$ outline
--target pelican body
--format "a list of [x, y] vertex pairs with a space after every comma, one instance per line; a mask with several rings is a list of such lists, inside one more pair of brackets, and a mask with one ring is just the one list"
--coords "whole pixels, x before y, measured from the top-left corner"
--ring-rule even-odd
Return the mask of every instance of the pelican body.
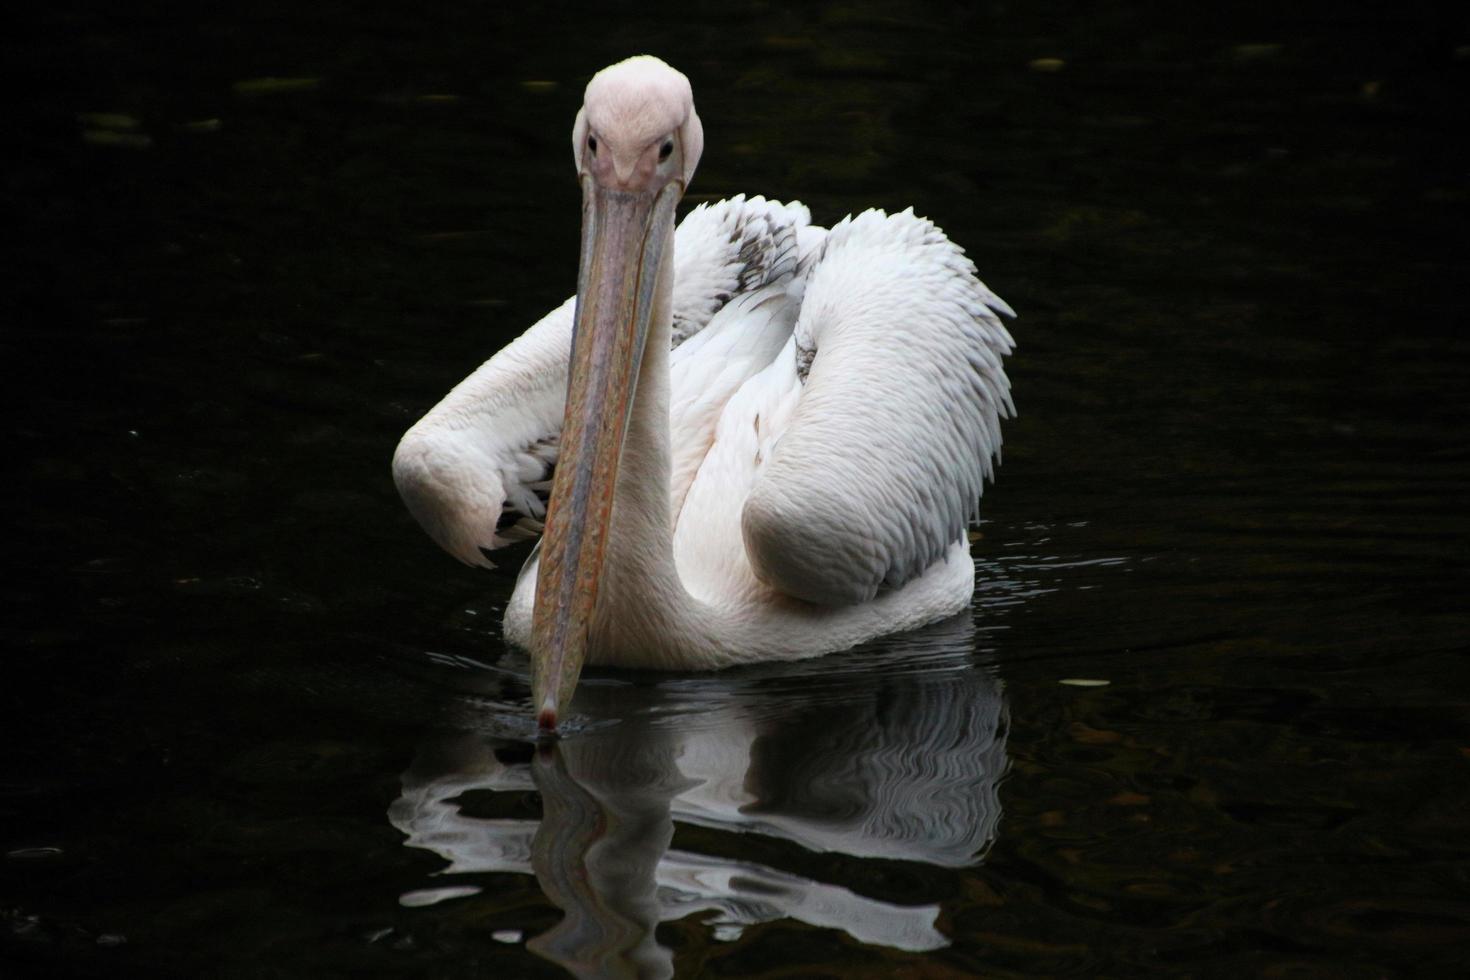
[[812, 225], [806, 207], [744, 196], [694, 208], [676, 228], [674, 215], [704, 145], [687, 78], [658, 59], [642, 55], [594, 75], [573, 129], [573, 148], [584, 199], [578, 293], [481, 366], [405, 434], [394, 455], [394, 479], [411, 513], [438, 543], [466, 564], [486, 565], [485, 551], [541, 533], [505, 612], [505, 636], [531, 653], [534, 707], [541, 727], [554, 730], [584, 662], [652, 669], [704, 669], [825, 654], [952, 615], [970, 603], [975, 579], [966, 530], [1001, 448], [1000, 420], [1014, 413], [1002, 360], [1014, 343], [998, 316], [1015, 313], [980, 281], [963, 251], [926, 218], [870, 210], [825, 229]]

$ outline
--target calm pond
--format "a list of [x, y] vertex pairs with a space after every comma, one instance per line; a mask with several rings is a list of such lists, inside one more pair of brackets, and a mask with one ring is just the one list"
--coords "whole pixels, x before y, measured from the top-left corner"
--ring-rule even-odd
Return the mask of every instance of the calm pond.
[[[1470, 31], [1432, 4], [912, 3], [646, 5], [592, 16], [570, 5], [256, 3], [246, 6], [60, 1], [18, 16], [0, 43], [11, 102], [0, 195], [10, 222], [4, 277], [6, 654], [0, 704], [0, 974], [7, 977], [652, 976], [1460, 976], [1470, 943], [1469, 374], [1466, 126]], [[387, 465], [400, 434], [461, 377], [574, 290], [580, 208], [567, 137], [587, 78], [601, 65], [647, 50], [690, 74], [708, 142], [691, 200], [748, 192], [807, 202], [820, 224], [865, 207], [917, 208], [964, 245], [986, 281], [1019, 312], [1004, 463], [981, 503], [974, 610], [925, 630], [817, 661], [701, 676], [589, 671], [571, 735], [552, 747], [532, 743], [525, 658], [503, 647], [499, 622], [524, 551], [489, 572], [462, 567], [432, 545], [398, 501]]]

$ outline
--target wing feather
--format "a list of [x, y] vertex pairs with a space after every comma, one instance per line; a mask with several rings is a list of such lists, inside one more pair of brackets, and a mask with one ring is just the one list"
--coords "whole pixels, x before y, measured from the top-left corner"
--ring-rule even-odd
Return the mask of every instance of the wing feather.
[[403, 436], [395, 452], [392, 469], [396, 485], [411, 514], [440, 546], [466, 564], [492, 567], [482, 552], [539, 535], [565, 400], [567, 362], [572, 330], [574, 299], [567, 300], [462, 381]]
[[1002, 360], [1014, 343], [998, 316], [1015, 313], [976, 278], [973, 263], [936, 226], [909, 210], [893, 216], [871, 210], [832, 227], [813, 266], [794, 333], [797, 364], [806, 371], [800, 402], [743, 506], [742, 535], [754, 572], [764, 583], [799, 598], [832, 606], [870, 601], [881, 589], [901, 586], [934, 564], [963, 534], [1001, 449], [1000, 420], [1015, 413]]

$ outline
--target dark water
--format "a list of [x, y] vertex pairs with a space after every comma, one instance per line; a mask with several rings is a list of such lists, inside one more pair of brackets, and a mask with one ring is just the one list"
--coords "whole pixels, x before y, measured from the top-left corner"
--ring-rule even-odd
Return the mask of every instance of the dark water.
[[[578, 14], [568, 6], [327, 4], [58, 4], [14, 19], [0, 44], [10, 101], [4, 162], [7, 517], [0, 844], [0, 976], [509, 976], [675, 969], [683, 976], [1239, 975], [1458, 976], [1470, 944], [1470, 625], [1465, 567], [1470, 492], [1466, 114], [1470, 29], [1430, 4], [1129, 5], [729, 5]], [[517, 564], [467, 571], [436, 551], [397, 503], [386, 466], [397, 436], [456, 380], [572, 289], [578, 206], [566, 137], [586, 77], [602, 64], [648, 48], [690, 73], [710, 141], [694, 191], [804, 199], [823, 223], [861, 206], [917, 207], [966, 245], [988, 282], [1021, 312], [1011, 373], [1022, 416], [1007, 429], [1005, 465], [984, 503], [974, 615], [818, 663], [706, 676], [593, 675], [580, 697], [581, 732], [543, 753], [527, 743], [525, 663], [503, 651], [497, 625]]]

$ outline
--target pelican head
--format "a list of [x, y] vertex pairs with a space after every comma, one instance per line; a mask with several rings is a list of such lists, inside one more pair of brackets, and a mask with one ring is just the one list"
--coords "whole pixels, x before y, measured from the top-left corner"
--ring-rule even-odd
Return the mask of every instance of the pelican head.
[[657, 58], [640, 55], [604, 69], [589, 81], [573, 130], [573, 150], [583, 194], [580, 265], [566, 407], [540, 559], [532, 622], [531, 648], [533, 698], [540, 728], [554, 731], [561, 708], [570, 699], [584, 661], [602, 566], [618, 468], [644, 347], [654, 315], [667, 316], [667, 283], [660, 303], [659, 281], [670, 274], [675, 208], [693, 174], [704, 140], [687, 78]]

